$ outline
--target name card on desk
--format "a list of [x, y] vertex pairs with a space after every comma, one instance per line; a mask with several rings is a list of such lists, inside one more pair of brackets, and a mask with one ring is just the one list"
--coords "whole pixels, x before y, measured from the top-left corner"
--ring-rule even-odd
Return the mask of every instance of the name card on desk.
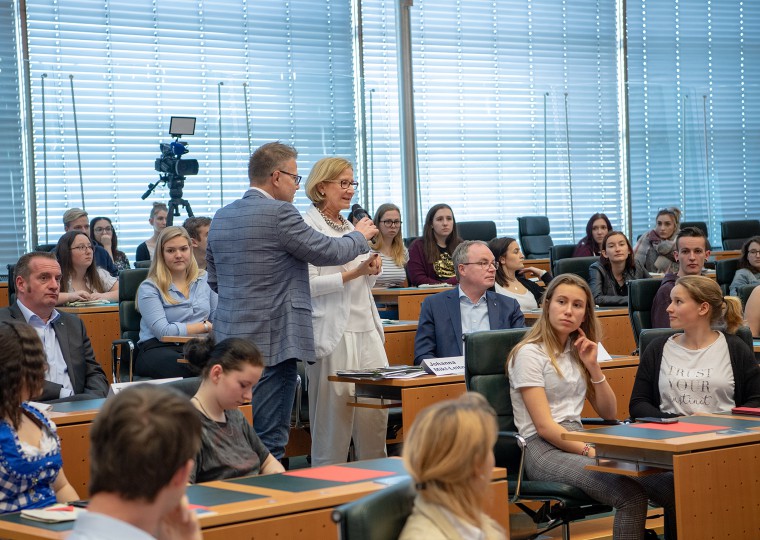
[[434, 358], [423, 360], [421, 364], [425, 371], [436, 376], [447, 375], [464, 375], [464, 356], [456, 356], [458, 357]]

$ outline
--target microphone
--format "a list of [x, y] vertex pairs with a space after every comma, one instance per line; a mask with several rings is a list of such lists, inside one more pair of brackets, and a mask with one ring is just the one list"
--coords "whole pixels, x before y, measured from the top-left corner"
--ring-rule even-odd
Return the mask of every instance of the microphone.
[[363, 209], [361, 205], [357, 203], [352, 206], [351, 211], [355, 219], [359, 221], [365, 217], [371, 219], [371, 217], [367, 211]]

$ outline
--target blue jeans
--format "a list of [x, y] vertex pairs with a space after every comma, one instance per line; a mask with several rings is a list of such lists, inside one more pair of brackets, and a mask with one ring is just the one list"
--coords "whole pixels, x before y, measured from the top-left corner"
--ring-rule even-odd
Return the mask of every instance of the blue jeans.
[[282, 460], [289, 437], [290, 424], [295, 395], [297, 379], [297, 359], [289, 359], [281, 363], [264, 368], [261, 378], [253, 390], [252, 402], [254, 430], [272, 455], [278, 460]]

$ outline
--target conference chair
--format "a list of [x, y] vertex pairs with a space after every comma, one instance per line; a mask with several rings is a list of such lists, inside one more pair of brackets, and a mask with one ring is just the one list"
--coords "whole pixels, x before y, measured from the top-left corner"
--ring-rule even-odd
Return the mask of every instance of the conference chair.
[[736, 271], [738, 270], [739, 258], [732, 259], [727, 259], [716, 261], [716, 280], [724, 295], [728, 295], [730, 291], [730, 285], [734, 278]]
[[743, 310], [745, 309], [748, 300], [754, 290], [758, 285], [756, 284], [743, 285], [739, 290], [739, 297], [741, 301]]
[[338, 539], [343, 540], [397, 540], [409, 516], [412, 512], [416, 493], [410, 480], [406, 480], [385, 488], [355, 501], [339, 506], [333, 510], [332, 519], [338, 526]]
[[[645, 349], [656, 339], [665, 336], [670, 336], [678, 333], [682, 333], [683, 329], [660, 328], [655, 329], [646, 329], [641, 332], [640, 339], [640, 355], [643, 356]], [[735, 334], [742, 339], [747, 345], [751, 352], [753, 349], [753, 338], [749, 327], [745, 326], [740, 326]]]
[[465, 221], [456, 223], [459, 235], [463, 240], [480, 240], [486, 242], [488, 242], [497, 236], [497, 231], [495, 222], [491, 221]]
[[739, 220], [725, 221], [721, 222], [721, 235], [722, 245], [724, 250], [740, 250], [747, 239], [754, 236], [760, 235], [760, 220], [754, 219], [749, 220]]
[[39, 244], [35, 247], [35, 251], [40, 252], [51, 252], [57, 245], [57, 243], [42, 243], [44, 244]]
[[134, 269], [149, 269], [151, 262], [150, 260], [144, 260], [142, 261], [136, 261], [133, 263]]
[[590, 274], [589, 267], [600, 259], [597, 255], [592, 257], [581, 257], [561, 259], [556, 261], [554, 269], [554, 276], [566, 273], [569, 273], [577, 275], [582, 278], [588, 283], [590, 280]]
[[551, 246], [549, 251], [550, 267], [553, 275], [557, 275], [555, 265], [557, 261], [564, 259], [572, 258], [577, 244], [560, 244]]
[[146, 278], [148, 274], [148, 268], [125, 269], [119, 273], [119, 321], [121, 338], [112, 342], [112, 364], [113, 382], [120, 382], [122, 378], [122, 370], [126, 362], [128, 381], [134, 381], [133, 367], [134, 369], [135, 345], [139, 339], [139, 335], [141, 315], [136, 308], [136, 298], [138, 287]]
[[15, 264], [7, 264], [8, 276], [8, 291], [9, 305], [11, 305], [15, 302], [16, 298], [15, 279]]
[[687, 227], [694, 227], [702, 231], [705, 237], [709, 238], [708, 229], [706, 222], [700, 221], [682, 221], [680, 224], [680, 228], [683, 229]]
[[651, 279], [643, 279], [633, 280], [628, 283], [629, 309], [629, 316], [635, 341], [638, 347], [641, 348], [639, 341], [642, 330], [648, 329], [652, 329], [651, 314], [651, 309], [653, 300], [661, 284], [661, 279], [649, 278]]
[[407, 237], [403, 238], [404, 247], [409, 248], [414, 241], [419, 238], [421, 237], [419, 236], [410, 236], [412, 237]]
[[[496, 412], [499, 434], [494, 450], [496, 466], [507, 467], [509, 502], [515, 504], [537, 524], [547, 524], [545, 528], [530, 538], [536, 538], [557, 527], [562, 527], [563, 539], [570, 540], [570, 522], [596, 514], [610, 512], [611, 508], [592, 499], [581, 490], [569, 485], [557, 482], [534, 481], [526, 478], [524, 471], [524, 453], [528, 442], [517, 433], [512, 407], [508, 377], [505, 367], [508, 354], [530, 329], [513, 329], [476, 332], [464, 335], [465, 353], [465, 383], [468, 390], [483, 394]], [[538, 509], [531, 503], [537, 503], [542, 503]]]
[[518, 235], [523, 253], [526, 259], [534, 259], [549, 258], [549, 251], [553, 243], [550, 234], [550, 226], [548, 217], [544, 216], [523, 216], [517, 218], [518, 222]]

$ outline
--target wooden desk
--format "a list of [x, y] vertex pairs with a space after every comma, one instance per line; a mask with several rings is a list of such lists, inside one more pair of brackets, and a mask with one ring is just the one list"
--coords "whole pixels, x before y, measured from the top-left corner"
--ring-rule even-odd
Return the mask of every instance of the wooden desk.
[[109, 382], [113, 384], [111, 352], [111, 347], [113, 340], [118, 339], [120, 335], [118, 304], [110, 304], [108, 305], [81, 307], [57, 307], [59, 311], [75, 314], [82, 320], [89, 336], [95, 358], [104, 370]]
[[741, 257], [741, 250], [729, 250], [725, 251], [715, 251], [711, 252], [711, 255], [708, 260], [720, 261], [721, 260], [738, 258]]
[[9, 306], [9, 301], [8, 282], [0, 282], [0, 308]]
[[[624, 357], [617, 357], [612, 360], [599, 363], [604, 374], [617, 399], [617, 408], [616, 419], [620, 420], [624, 420], [630, 417], [629, 405], [632, 389], [639, 363], [639, 357], [633, 356], [628, 356]], [[582, 412], [582, 417], [596, 417], [598, 416], [587, 399]]]
[[398, 306], [398, 320], [418, 321], [423, 300], [430, 295], [445, 291], [451, 290], [452, 287], [429, 288], [409, 287], [405, 288], [376, 288], [371, 290], [376, 303]]
[[411, 425], [419, 412], [426, 407], [442, 400], [456, 398], [466, 391], [463, 375], [452, 375], [440, 376], [426, 375], [412, 379], [392, 379], [376, 380], [358, 379], [346, 377], [328, 376], [328, 381], [354, 383], [356, 387], [357, 402], [349, 402], [348, 406], [358, 406], [372, 408], [388, 408], [402, 406], [402, 429], [396, 437], [399, 442], [403, 440], [403, 428]]
[[[208, 507], [216, 514], [199, 517], [205, 540], [225, 540], [241, 538], [279, 538], [316, 540], [337, 538], [337, 528], [330, 518], [334, 507], [383, 489], [385, 485], [372, 480], [350, 481], [345, 475], [353, 473], [383, 474], [383, 478], [408, 477], [399, 458], [386, 458], [332, 467], [331, 481], [303, 478], [319, 469], [304, 469], [282, 474], [206, 483], [188, 487], [187, 493], [190, 503]], [[14, 539], [65, 539], [74, 524], [64, 526], [64, 531], [48, 525], [20, 519], [12, 514], [0, 517], [0, 537]], [[507, 510], [507, 485], [505, 468], [494, 468], [489, 492], [487, 512], [507, 530], [509, 530], [509, 514]]]
[[385, 336], [385, 350], [390, 365], [408, 365], [414, 360], [414, 343], [417, 327], [417, 320], [411, 320], [409, 321], [403, 320], [388, 323], [384, 323], [383, 327]]
[[82, 499], [87, 497], [90, 472], [89, 462], [90, 440], [89, 434], [91, 425], [105, 399], [90, 400], [53, 404], [53, 411], [49, 413], [51, 420], [56, 424], [58, 433], [61, 440], [61, 451], [66, 477]]
[[[603, 334], [601, 340], [606, 350], [612, 355], [626, 356], [631, 354], [636, 348], [636, 344], [634, 338], [627, 307], [597, 307], [596, 314], [599, 319]], [[531, 327], [540, 316], [541, 310], [532, 310], [524, 313], [527, 325]]]
[[525, 259], [522, 264], [526, 267], [535, 267], [540, 269], [546, 272], [551, 272], [551, 266], [550, 259], [546, 258], [542, 259], [535, 259], [531, 260]]
[[674, 474], [678, 535], [679, 539], [734, 538], [756, 538], [760, 529], [760, 425], [760, 418], [745, 416], [717, 415], [699, 415], [680, 419], [679, 424], [702, 424], [707, 422], [731, 428], [745, 428], [734, 434], [720, 434], [714, 431], [695, 434], [674, 433], [671, 438], [660, 438], [663, 432], [658, 430], [651, 435], [645, 429], [628, 426], [594, 429], [563, 434], [564, 439], [595, 444], [599, 463], [594, 469], [636, 476], [649, 473], [649, 468], [672, 470]]
[[[53, 404], [53, 411], [48, 413], [51, 419], [56, 425], [58, 434], [61, 440], [61, 451], [66, 477], [82, 498], [87, 495], [90, 476], [89, 454], [90, 450], [90, 428], [99, 410], [105, 402], [105, 398], [97, 399]], [[297, 444], [303, 445], [303, 433], [299, 430], [292, 428], [285, 456], [296, 455], [301, 455], [309, 452], [298, 452]], [[252, 409], [250, 405], [241, 405], [240, 410], [248, 420], [252, 423]]]

